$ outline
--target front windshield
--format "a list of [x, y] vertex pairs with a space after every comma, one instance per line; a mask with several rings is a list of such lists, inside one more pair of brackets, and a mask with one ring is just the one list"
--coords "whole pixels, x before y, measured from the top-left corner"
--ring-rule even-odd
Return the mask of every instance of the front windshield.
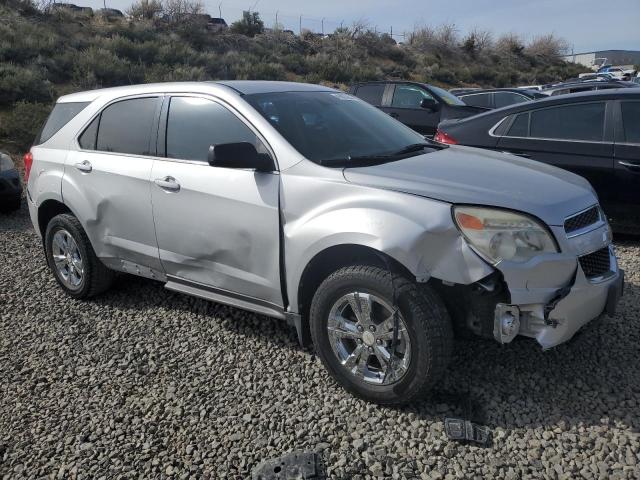
[[466, 105], [461, 99], [447, 91], [441, 88], [429, 85], [429, 88], [440, 97], [443, 101], [449, 105], [455, 105], [462, 106]]
[[308, 159], [320, 164], [332, 166], [348, 166], [355, 163], [356, 159], [373, 159], [378, 162], [396, 160], [398, 153], [417, 147], [429, 145], [422, 136], [365, 102], [345, 93], [329, 91], [325, 92], [285, 92], [245, 95], [245, 99], [278, 130], [281, 135], [299, 152]]

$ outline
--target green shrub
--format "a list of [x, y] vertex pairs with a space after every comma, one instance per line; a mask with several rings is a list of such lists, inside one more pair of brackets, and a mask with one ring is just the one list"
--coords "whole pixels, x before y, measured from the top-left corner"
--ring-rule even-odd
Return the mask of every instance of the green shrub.
[[28, 66], [20, 66], [9, 63], [0, 63], [0, 105], [8, 106], [17, 101], [47, 102], [52, 100], [52, 90], [50, 82], [46, 78], [46, 72], [32, 65]]
[[0, 143], [13, 146], [16, 151], [27, 151], [30, 147], [49, 113], [52, 107], [48, 104], [36, 103], [31, 103], [20, 101], [15, 104], [11, 110], [0, 117]]

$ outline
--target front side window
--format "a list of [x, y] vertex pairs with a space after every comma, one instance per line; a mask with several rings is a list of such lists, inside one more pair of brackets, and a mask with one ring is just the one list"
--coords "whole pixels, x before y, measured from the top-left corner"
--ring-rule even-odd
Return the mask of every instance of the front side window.
[[207, 162], [209, 147], [213, 145], [242, 142], [248, 142], [254, 145], [259, 153], [266, 153], [266, 149], [253, 131], [242, 122], [238, 117], [223, 106], [207, 99], [191, 97], [173, 97], [170, 103], [167, 121], [166, 148], [166, 157]]
[[499, 108], [519, 103], [523, 103], [529, 100], [524, 96], [516, 93], [510, 92], [494, 92], [494, 99], [495, 107]]
[[479, 107], [491, 108], [491, 93], [480, 93], [476, 94], [465, 95], [460, 97], [464, 102], [467, 105]]
[[386, 84], [371, 84], [369, 85], [363, 85], [358, 87], [356, 91], [356, 96], [361, 99], [373, 105], [378, 106], [382, 105], [382, 100]]
[[[151, 133], [158, 99], [154, 97], [140, 98], [120, 101], [109, 106], [102, 111], [97, 129], [96, 149], [100, 151], [139, 155], [150, 155]], [[88, 145], [90, 140], [86, 140]]]
[[422, 100], [427, 99], [435, 100], [428, 92], [418, 86], [410, 85], [396, 85], [391, 106], [397, 108], [420, 108]]
[[561, 139], [591, 141], [599, 141], [603, 140], [605, 111], [605, 102], [577, 104], [548, 108], [531, 112], [530, 127], [530, 136], [538, 138]]
[[622, 102], [621, 105], [624, 136], [624, 141], [630, 143], [636, 143], [640, 144], [640, 102]]
[[386, 156], [406, 149], [411, 146], [419, 149], [423, 153], [420, 147], [426, 145], [425, 138], [393, 119], [378, 109], [350, 95], [337, 92], [284, 92], [246, 95], [244, 99], [250, 103], [296, 150], [309, 160], [328, 166], [346, 166], [356, 163], [364, 157], [373, 157], [382, 162], [394, 160]]

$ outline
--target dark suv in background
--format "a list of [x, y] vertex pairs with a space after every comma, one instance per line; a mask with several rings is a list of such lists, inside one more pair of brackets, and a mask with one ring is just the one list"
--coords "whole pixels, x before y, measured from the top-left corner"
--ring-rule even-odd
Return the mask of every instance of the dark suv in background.
[[449, 144], [459, 144], [505, 151], [572, 171], [588, 179], [598, 194], [601, 202], [616, 231], [640, 232], [640, 89], [626, 88], [561, 95], [492, 111], [471, 118], [455, 121], [446, 121], [440, 124], [435, 140]]
[[384, 81], [380, 82], [365, 82], [356, 84], [350, 87], [349, 92], [361, 99], [379, 108], [386, 113], [418, 132], [426, 136], [432, 137], [435, 133], [439, 122], [446, 119], [467, 117], [488, 110], [484, 108], [469, 106], [457, 97], [441, 88], [421, 83], [401, 81]]

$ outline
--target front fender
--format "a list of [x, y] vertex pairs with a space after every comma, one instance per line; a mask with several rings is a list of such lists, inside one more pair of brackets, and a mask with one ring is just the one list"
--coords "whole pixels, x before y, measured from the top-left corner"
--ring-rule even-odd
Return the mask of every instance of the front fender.
[[417, 281], [424, 282], [432, 277], [452, 283], [469, 284], [479, 280], [493, 272], [493, 268], [468, 247], [453, 222], [450, 204], [413, 195], [336, 181], [327, 181], [314, 178], [285, 175], [283, 192], [284, 242], [286, 279], [291, 311], [298, 312], [297, 297], [291, 292], [297, 292], [305, 268], [316, 255], [329, 248], [345, 244], [365, 246], [386, 254], [395, 259], [414, 275]]

